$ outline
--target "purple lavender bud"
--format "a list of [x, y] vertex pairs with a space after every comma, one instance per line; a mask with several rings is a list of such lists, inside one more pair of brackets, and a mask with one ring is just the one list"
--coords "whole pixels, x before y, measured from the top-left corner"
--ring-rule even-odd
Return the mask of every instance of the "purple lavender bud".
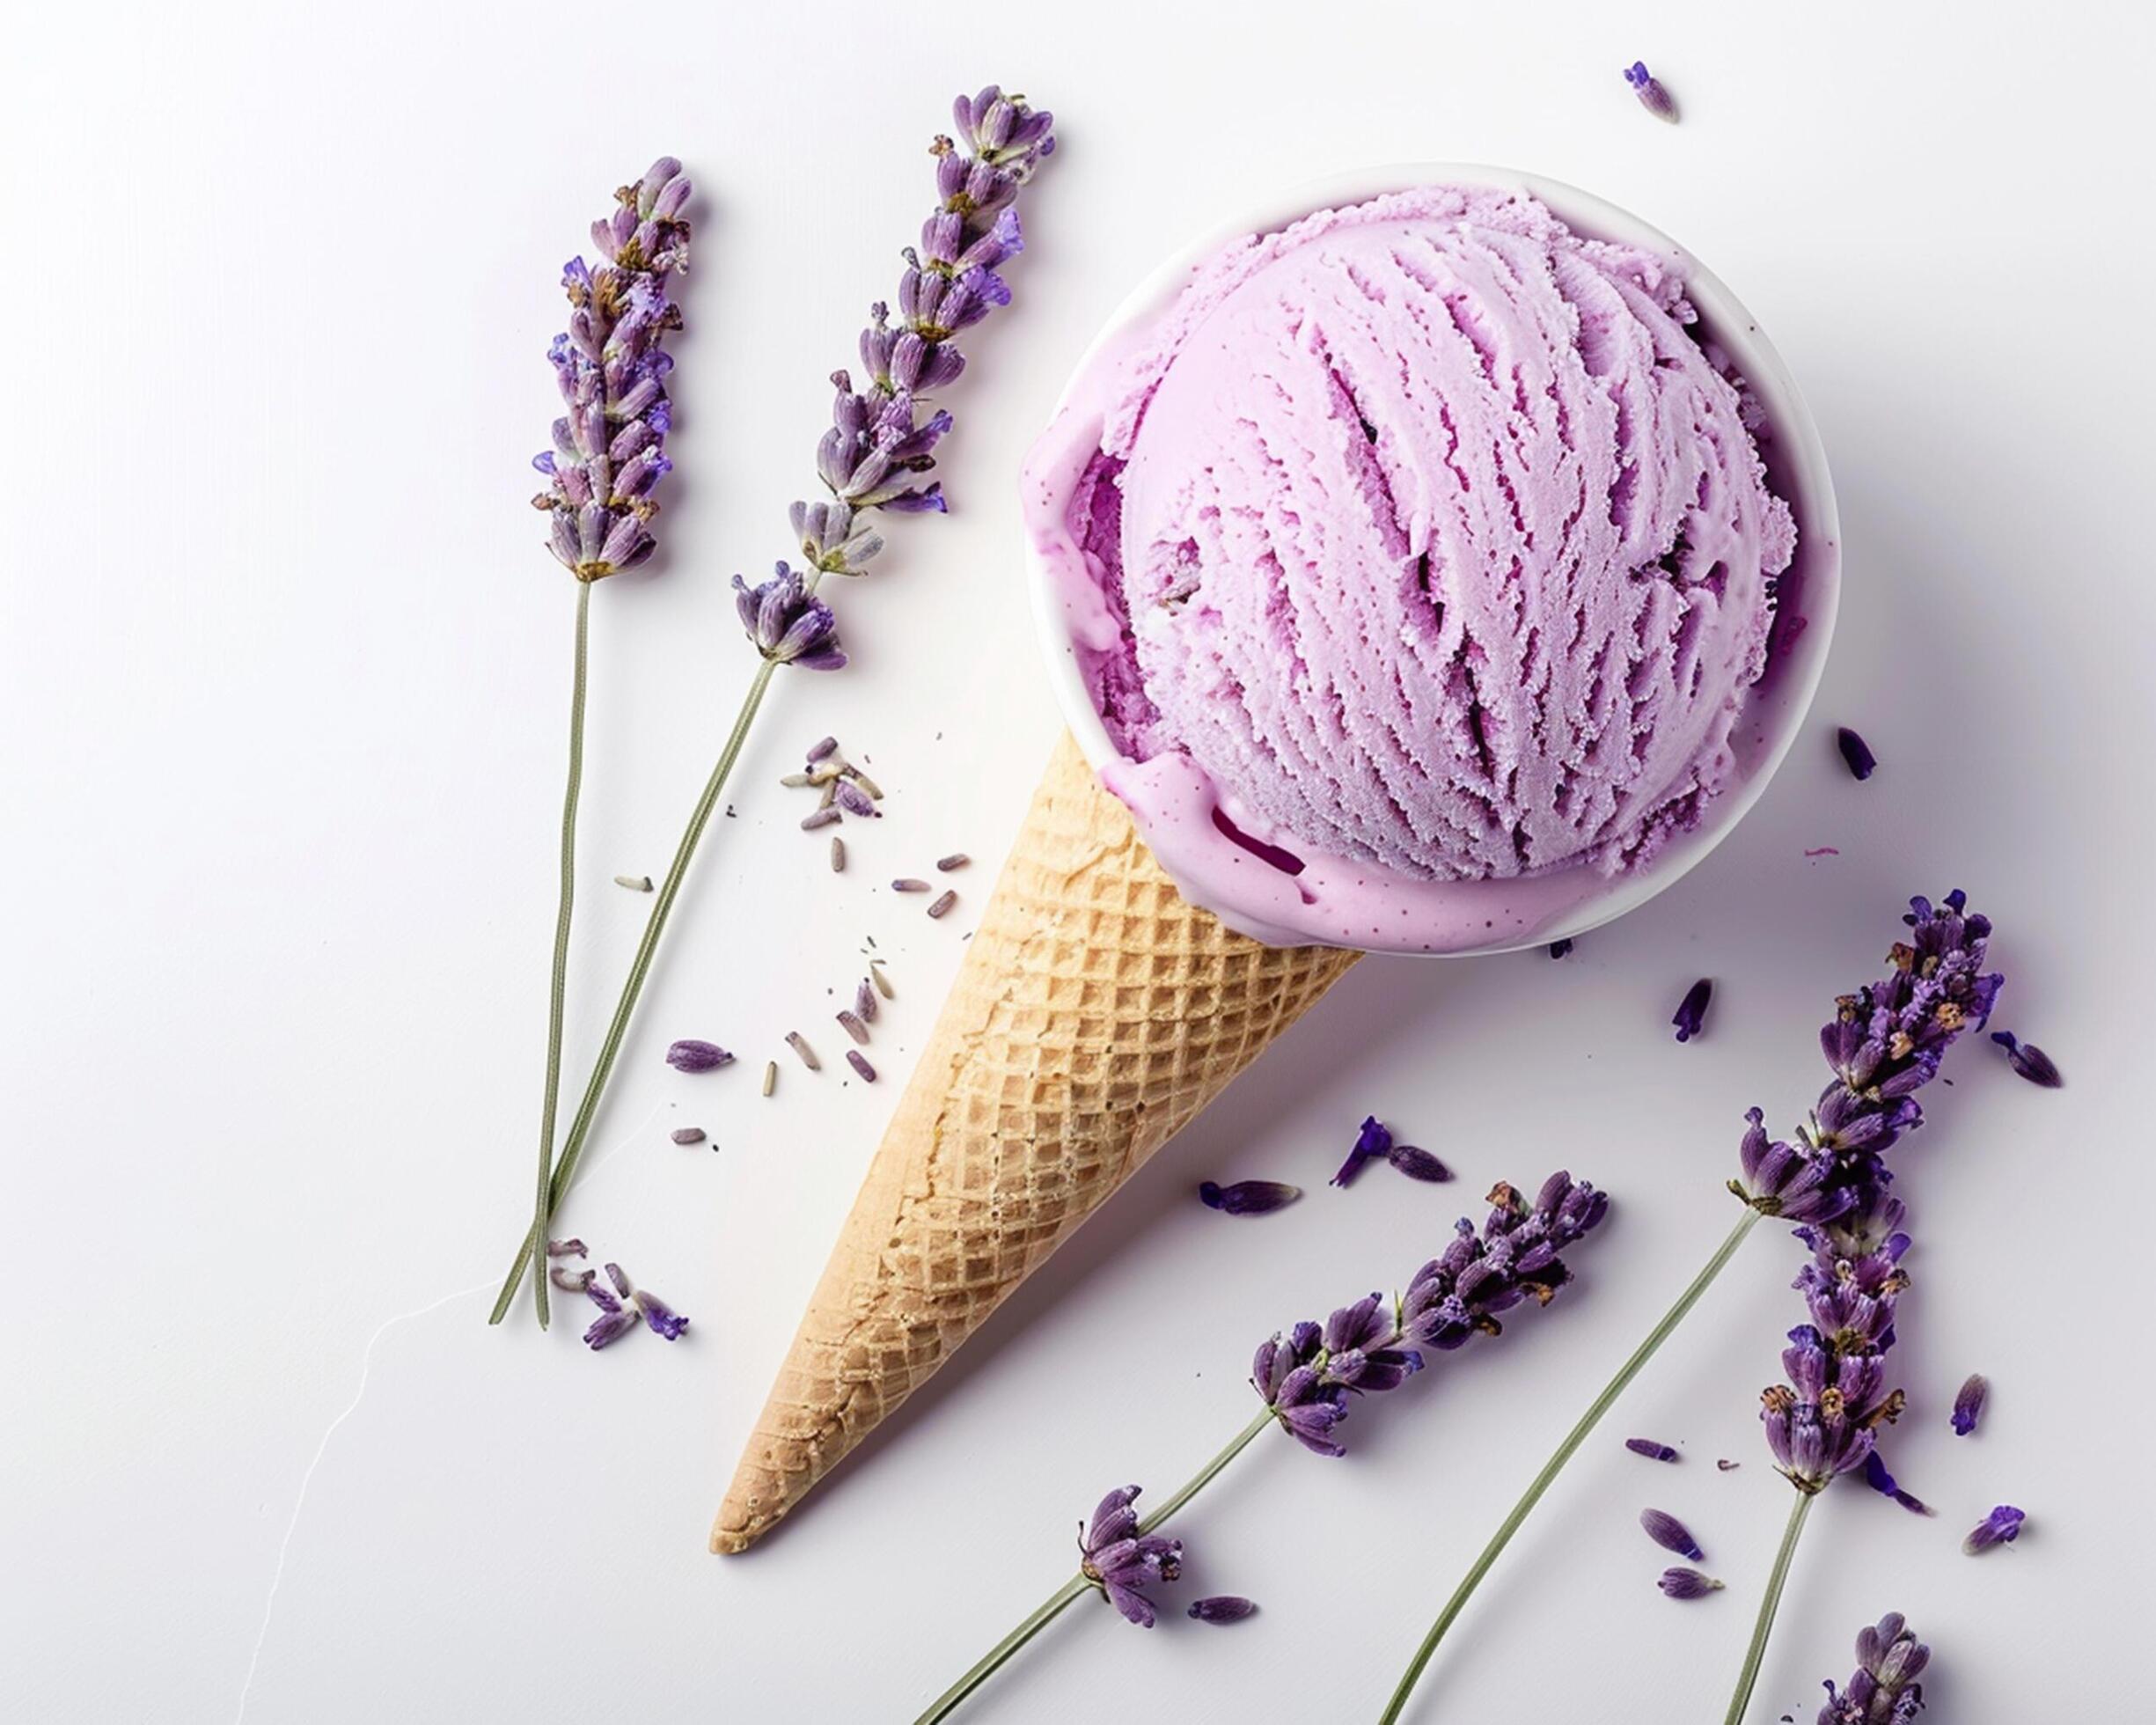
[[1149, 1629], [1155, 1622], [1155, 1605], [1142, 1589], [1178, 1578], [1183, 1548], [1181, 1541], [1139, 1533], [1139, 1516], [1132, 1505], [1141, 1491], [1135, 1485], [1111, 1491], [1099, 1502], [1089, 1523], [1081, 1523], [1081, 1572], [1130, 1622]]
[[1962, 1549], [1967, 1555], [1978, 1555], [1996, 1545], [2013, 1543], [2017, 1538], [2026, 1519], [2025, 1512], [2011, 1505], [1998, 1505], [1992, 1509], [1983, 1523], [1972, 1530], [1964, 1540]]
[[1679, 1459], [1679, 1452], [1673, 1447], [1655, 1440], [1635, 1437], [1625, 1440], [1624, 1447], [1632, 1453], [1657, 1462], [1674, 1463]]
[[548, 1279], [554, 1287], [569, 1293], [583, 1293], [590, 1288], [597, 1273], [589, 1267], [573, 1272], [558, 1266], [549, 1266]]
[[1355, 1178], [1365, 1162], [1373, 1156], [1387, 1155], [1392, 1148], [1392, 1137], [1388, 1128], [1374, 1116], [1369, 1116], [1362, 1124], [1354, 1145], [1330, 1184], [1344, 1188]]
[[688, 1326], [690, 1319], [677, 1313], [661, 1298], [647, 1290], [638, 1288], [631, 1297], [635, 1308], [653, 1332], [669, 1341], [677, 1340]]
[[864, 1022], [872, 1022], [876, 1019], [880, 1008], [878, 995], [870, 980], [864, 977], [858, 985], [854, 1009], [856, 1017]]
[[1831, 1679], [1823, 1684], [1830, 1699], [1817, 1716], [1816, 1725], [1910, 1725], [1924, 1706], [1922, 1685], [1915, 1681], [1929, 1663], [1930, 1648], [1916, 1640], [1901, 1613], [1888, 1613], [1874, 1626], [1861, 1631], [1857, 1641], [1858, 1668], [1845, 1690], [1837, 1691]]
[[1874, 1448], [1866, 1457], [1863, 1468], [1866, 1483], [1873, 1489], [1889, 1498], [1910, 1512], [1930, 1516], [1936, 1513], [1926, 1503], [1902, 1488], [1886, 1466], [1877, 1450]]
[[665, 1056], [666, 1063], [676, 1069], [686, 1073], [701, 1073], [717, 1069], [732, 1062], [734, 1057], [730, 1053], [711, 1042], [695, 1039], [682, 1039], [671, 1044]]
[[848, 1049], [845, 1055], [849, 1065], [864, 1082], [872, 1083], [876, 1082], [877, 1075], [872, 1064], [856, 1049]]
[[1657, 119], [1674, 123], [1678, 117], [1676, 104], [1665, 88], [1649, 72], [1643, 62], [1635, 61], [1623, 74], [1644, 108]]
[[1852, 775], [1860, 782], [1867, 780], [1876, 769], [1877, 762], [1873, 752], [1861, 736], [1851, 728], [1837, 728], [1836, 735], [1837, 747]]
[[1676, 1029], [1676, 1039], [1682, 1044], [1701, 1034], [1713, 986], [1711, 979], [1702, 978], [1696, 981], [1686, 993], [1671, 1021]]
[[1695, 1562], [1703, 1560], [1704, 1552], [1694, 1538], [1683, 1523], [1666, 1512], [1651, 1508], [1642, 1510], [1639, 1518], [1642, 1528], [1654, 1543]]
[[1217, 1625], [1236, 1622], [1250, 1616], [1258, 1609], [1253, 1601], [1239, 1596], [1214, 1596], [1198, 1600], [1189, 1606], [1186, 1615], [1199, 1621]]
[[849, 780], [841, 778], [832, 782], [832, 788], [836, 803], [847, 812], [862, 818], [876, 818], [880, 812], [872, 798]]
[[1551, 943], [1548, 948], [1548, 957], [1553, 960], [1562, 959], [1573, 951], [1575, 943], [1573, 939], [1567, 938]]
[[1451, 1180], [1454, 1177], [1448, 1167], [1434, 1154], [1416, 1147], [1396, 1144], [1386, 1152], [1388, 1160], [1395, 1169], [1412, 1178], [1428, 1183], [1441, 1183]]
[[1658, 1580], [1657, 1586], [1668, 1597], [1680, 1600], [1695, 1600], [1724, 1588], [1725, 1582], [1709, 1577], [1697, 1570], [1681, 1567], [1674, 1567], [1665, 1570]]
[[707, 1135], [703, 1128], [693, 1127], [686, 1127], [673, 1130], [670, 1135], [672, 1142], [679, 1146], [689, 1146], [704, 1141]]
[[587, 1249], [581, 1238], [573, 1237], [566, 1240], [548, 1240], [546, 1247], [546, 1254], [549, 1258], [559, 1257], [583, 1257], [587, 1255]]
[[2040, 1087], [2057, 1089], [2063, 1086], [2063, 1076], [2053, 1061], [2035, 1045], [2020, 1042], [2012, 1032], [1992, 1032], [1991, 1040], [2004, 1049], [2010, 1066], [2020, 1075]]
[[816, 766], [837, 752], [838, 745], [835, 737], [826, 736], [810, 747], [805, 757], [808, 765]]
[[[583, 1290], [600, 1311], [582, 1338], [595, 1352], [607, 1346], [636, 1325], [641, 1316], [633, 1305], [625, 1306], [621, 1299], [605, 1283], [595, 1279], [587, 1283]], [[615, 1266], [607, 1266], [608, 1274], [618, 1282], [621, 1280]]]
[[1199, 1191], [1201, 1200], [1207, 1207], [1231, 1215], [1253, 1215], [1272, 1213], [1302, 1197], [1302, 1189], [1289, 1184], [1262, 1180], [1246, 1180], [1223, 1187], [1209, 1180], [1201, 1183]]
[[1970, 1374], [1955, 1396], [1951, 1418], [1952, 1429], [1956, 1435], [1965, 1436], [1974, 1433], [1988, 1396], [1988, 1380], [1981, 1374]]

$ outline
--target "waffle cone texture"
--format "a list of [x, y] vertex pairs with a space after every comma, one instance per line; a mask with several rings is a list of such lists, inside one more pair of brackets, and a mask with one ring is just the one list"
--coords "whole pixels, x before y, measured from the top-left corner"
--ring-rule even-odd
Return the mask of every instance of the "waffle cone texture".
[[1233, 933], [1183, 899], [1067, 735], [1060, 742], [927, 1046], [893, 1116], [742, 1458], [710, 1535], [715, 1552], [744, 1552], [929, 1376], [1071, 1233], [1355, 962], [1358, 953], [1324, 948], [1272, 949]]

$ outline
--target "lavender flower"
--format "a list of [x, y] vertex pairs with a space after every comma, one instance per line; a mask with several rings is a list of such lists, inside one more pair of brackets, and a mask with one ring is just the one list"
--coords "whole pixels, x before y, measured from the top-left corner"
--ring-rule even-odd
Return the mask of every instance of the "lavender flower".
[[1351, 1184], [1369, 1158], [1389, 1154], [1394, 1142], [1390, 1130], [1374, 1116], [1369, 1116], [1362, 1122], [1356, 1141], [1330, 1184], [1342, 1188]]
[[1638, 1437], [1625, 1440], [1624, 1448], [1632, 1453], [1657, 1462], [1674, 1463], [1679, 1459], [1679, 1453], [1675, 1448], [1659, 1441]]
[[2034, 1045], [2021, 1042], [2012, 1032], [1993, 1032], [1991, 1040], [2005, 1050], [2006, 1058], [2013, 1070], [2029, 1082], [2045, 1088], [2063, 1087], [2063, 1076], [2056, 1064], [2042, 1049]]
[[1965, 1381], [1955, 1397], [1951, 1417], [1952, 1428], [1956, 1435], [1965, 1436], [1974, 1433], [1988, 1396], [1988, 1380], [1981, 1374], [1971, 1374]]
[[1962, 1548], [1965, 1553], [1972, 1556], [1980, 1554], [1995, 1545], [2013, 1543], [2017, 1538], [2026, 1519], [2025, 1512], [2011, 1505], [1998, 1505], [1992, 1509], [1984, 1520], [1966, 1537]]
[[666, 333], [682, 327], [679, 311], [666, 295], [667, 276], [686, 267], [690, 226], [681, 217], [693, 190], [678, 160], [663, 156], [637, 183], [620, 188], [612, 217], [592, 224], [592, 238], [605, 262], [593, 269], [581, 256], [568, 261], [561, 280], [572, 309], [568, 330], [556, 336], [548, 355], [568, 412], [553, 424], [553, 448], [532, 459], [549, 485], [532, 503], [550, 513], [553, 554], [581, 581], [593, 582], [643, 562], [655, 547], [649, 524], [657, 507], [652, 494], [671, 465], [663, 451], [671, 417], [664, 381], [673, 362], [661, 347]]
[[665, 1057], [667, 1065], [685, 1073], [701, 1073], [714, 1070], [730, 1063], [735, 1058], [730, 1053], [711, 1042], [697, 1039], [681, 1039], [671, 1044]]
[[1907, 1627], [1903, 1615], [1897, 1612], [1884, 1616], [1876, 1626], [1861, 1631], [1857, 1641], [1858, 1668], [1845, 1689], [1838, 1692], [1830, 1679], [1824, 1684], [1830, 1700], [1817, 1715], [1816, 1725], [1908, 1725], [1923, 1708], [1923, 1689], [1916, 1680], [1929, 1662], [1930, 1651]]
[[1237, 1596], [1214, 1596], [1196, 1601], [1188, 1609], [1186, 1614], [1192, 1619], [1216, 1625], [1239, 1621], [1254, 1613], [1258, 1608], [1250, 1599]]
[[1284, 1183], [1250, 1179], [1223, 1187], [1212, 1181], [1201, 1182], [1198, 1193], [1206, 1207], [1233, 1215], [1253, 1215], [1271, 1213], [1302, 1197], [1301, 1188]]
[[1110, 1492], [1096, 1508], [1089, 1527], [1080, 1523], [1081, 1571], [1128, 1620], [1142, 1627], [1154, 1627], [1156, 1610], [1141, 1588], [1176, 1580], [1180, 1574], [1181, 1541], [1138, 1533], [1139, 1516], [1132, 1505], [1141, 1491], [1135, 1484]]
[[1677, 119], [1677, 107], [1667, 90], [1649, 72], [1643, 62], [1635, 61], [1623, 74], [1644, 108], [1656, 118], [1672, 123]]
[[1251, 1383], [1289, 1434], [1316, 1453], [1336, 1457], [1346, 1452], [1333, 1435], [1355, 1395], [1382, 1393], [1397, 1387], [1424, 1365], [1423, 1350], [1451, 1351], [1478, 1334], [1500, 1334], [1499, 1315], [1529, 1298], [1545, 1306], [1571, 1276], [1558, 1253], [1597, 1226], [1607, 1212], [1607, 1195], [1561, 1171], [1549, 1178], [1531, 1204], [1515, 1189], [1501, 1183], [1490, 1195], [1494, 1207], [1481, 1232], [1463, 1218], [1447, 1251], [1418, 1271], [1403, 1296], [1390, 1303], [1376, 1293], [1333, 1313], [1324, 1327], [1306, 1321], [1262, 1344], [1254, 1356]]
[[1690, 1531], [1674, 1516], [1662, 1510], [1651, 1508], [1641, 1510], [1639, 1520], [1643, 1530], [1656, 1545], [1697, 1562], [1703, 1559], [1704, 1552]]
[[839, 646], [834, 613], [809, 590], [803, 577], [781, 561], [773, 579], [752, 589], [738, 574], [733, 577], [737, 610], [745, 631], [761, 656], [774, 664], [795, 664], [807, 670], [842, 669], [847, 659]]
[[1722, 1589], [1726, 1584], [1718, 1579], [1710, 1578], [1696, 1569], [1682, 1567], [1674, 1567], [1664, 1570], [1656, 1584], [1665, 1595], [1674, 1599], [1692, 1600], [1705, 1597], [1712, 1591]]
[[1860, 782], [1867, 780], [1876, 769], [1876, 758], [1864, 738], [1857, 731], [1846, 727], [1837, 728], [1836, 738], [1837, 749], [1852, 775]]
[[1782, 1358], [1788, 1382], [1764, 1391], [1762, 1418], [1778, 1467], [1800, 1492], [1815, 1494], [1839, 1474], [1865, 1466], [1873, 1453], [1878, 1428], [1897, 1419], [1903, 1405], [1903, 1393], [1884, 1385], [1884, 1355], [1893, 1341], [1896, 1301], [1909, 1283], [1898, 1262], [1910, 1244], [1906, 1235], [1896, 1233], [1877, 1250], [1854, 1259], [1841, 1254], [1836, 1241], [1810, 1230], [1815, 1256], [1793, 1285], [1805, 1295], [1812, 1321], [1791, 1330]]
[[1930, 1506], [1900, 1486], [1875, 1448], [1865, 1457], [1864, 1474], [1866, 1484], [1910, 1512], [1928, 1516], [1936, 1514]]
[[1688, 989], [1671, 1021], [1676, 1029], [1676, 1039], [1682, 1044], [1702, 1033], [1705, 1014], [1712, 995], [1712, 979], [1700, 978]]
[[606, 1347], [642, 1322], [666, 1340], [678, 1340], [690, 1323], [657, 1296], [634, 1287], [619, 1266], [610, 1262], [604, 1266], [612, 1288], [594, 1279], [583, 1289], [601, 1312], [584, 1333], [583, 1340], [594, 1351]]

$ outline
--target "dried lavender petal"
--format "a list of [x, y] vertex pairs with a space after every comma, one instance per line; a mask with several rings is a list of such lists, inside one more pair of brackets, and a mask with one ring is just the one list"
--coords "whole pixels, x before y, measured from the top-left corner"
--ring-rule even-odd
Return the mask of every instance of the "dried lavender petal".
[[1644, 108], [1657, 119], [1674, 123], [1678, 118], [1676, 104], [1667, 90], [1647, 70], [1643, 62], [1635, 61], [1631, 67], [1624, 69], [1624, 76]]
[[1970, 1374], [1955, 1396], [1951, 1419], [1952, 1428], [1956, 1435], [1967, 1436], [1976, 1429], [1988, 1395], [1988, 1380], [1981, 1374]]
[[2050, 1056], [2035, 1045], [2020, 1042], [2012, 1032], [1992, 1032], [1991, 1039], [2005, 1050], [2009, 1064], [2017, 1074], [2031, 1083], [2045, 1088], [2063, 1087], [2063, 1075]]
[[885, 795], [882, 788], [867, 774], [857, 767], [848, 766], [846, 770], [854, 785], [868, 797], [875, 801], [882, 801]]
[[671, 1342], [678, 1340], [689, 1325], [690, 1320], [678, 1313], [658, 1296], [644, 1289], [639, 1289], [631, 1296], [636, 1310], [642, 1317], [648, 1327], [663, 1339]]
[[836, 804], [849, 813], [866, 818], [876, 818], [879, 813], [872, 798], [851, 781], [841, 779], [834, 782], [832, 788]]
[[715, 1043], [695, 1039], [682, 1039], [671, 1045], [665, 1055], [666, 1064], [686, 1073], [701, 1073], [716, 1069], [732, 1062], [735, 1056]]
[[1562, 959], [1571, 953], [1574, 949], [1575, 943], [1573, 939], [1566, 938], [1551, 943], [1547, 949], [1548, 957], [1553, 960]]
[[865, 1046], [870, 1038], [865, 1024], [855, 1013], [849, 1009], [841, 1009], [835, 1016], [837, 1021], [855, 1042]]
[[1397, 1171], [1419, 1181], [1439, 1183], [1449, 1181], [1454, 1178], [1452, 1171], [1434, 1154], [1414, 1146], [1396, 1144], [1386, 1153], [1388, 1160]]
[[1186, 1616], [1200, 1621], [1218, 1625], [1238, 1621], [1250, 1616], [1258, 1609], [1253, 1601], [1239, 1596], [1213, 1596], [1195, 1601], [1187, 1609]]
[[877, 1075], [876, 1070], [868, 1060], [861, 1054], [857, 1049], [847, 1049], [846, 1055], [848, 1063], [865, 1082], [876, 1083]]
[[1852, 775], [1860, 782], [1869, 779], [1877, 767], [1876, 757], [1863, 738], [1852, 729], [1842, 726], [1836, 732], [1837, 747]]
[[1359, 1174], [1364, 1163], [1373, 1156], [1387, 1155], [1392, 1147], [1393, 1140], [1389, 1128], [1374, 1116], [1368, 1116], [1360, 1126], [1357, 1140], [1330, 1184], [1340, 1187], [1347, 1186]]
[[1209, 1180], [1201, 1183], [1198, 1193], [1207, 1207], [1231, 1215], [1254, 1215], [1270, 1213], [1294, 1201], [1302, 1195], [1301, 1188], [1286, 1183], [1263, 1180], [1245, 1180], [1223, 1187]]
[[834, 737], [826, 736], [810, 746], [804, 758], [810, 766], [819, 762], [835, 752], [839, 745]]
[[904, 893], [924, 892], [929, 890], [929, 882], [913, 877], [899, 877], [892, 880], [891, 885], [893, 892]]
[[877, 993], [886, 999], [895, 998], [894, 990], [883, 968], [881, 960], [871, 961], [870, 976]]
[[834, 873], [843, 871], [845, 866], [846, 852], [843, 839], [834, 833], [831, 840], [830, 852], [830, 867]]
[[955, 891], [946, 891], [928, 907], [926, 914], [932, 919], [940, 919], [955, 907], [957, 896]]
[[863, 978], [857, 987], [854, 1011], [859, 1018], [867, 1022], [875, 1022], [880, 1009], [876, 990], [867, 978]]
[[785, 1039], [788, 1046], [792, 1047], [808, 1068], [813, 1071], [820, 1070], [820, 1062], [815, 1053], [798, 1031], [789, 1031]]
[[681, 1146], [689, 1146], [704, 1141], [707, 1135], [703, 1128], [693, 1127], [686, 1127], [673, 1130], [670, 1134], [672, 1143]]
[[1936, 1513], [1932, 1508], [1913, 1494], [1901, 1488], [1875, 1447], [1865, 1457], [1863, 1471], [1866, 1484], [1873, 1489], [1889, 1498], [1911, 1513], [1930, 1516]]
[[940, 872], [950, 872], [965, 867], [971, 861], [970, 856], [964, 853], [955, 853], [939, 859], [935, 865]]
[[1704, 1552], [1688, 1529], [1675, 1517], [1661, 1510], [1652, 1508], [1641, 1510], [1639, 1520], [1642, 1528], [1654, 1543], [1695, 1562], [1703, 1560]]
[[1998, 1545], [2013, 1543], [2017, 1538], [2026, 1519], [2025, 1512], [2012, 1505], [1998, 1505], [1992, 1509], [1983, 1523], [1972, 1530], [1964, 1540], [1962, 1549], [1967, 1555], [1977, 1555]]
[[1625, 1440], [1624, 1447], [1632, 1453], [1657, 1462], [1674, 1463], [1679, 1459], [1679, 1452], [1673, 1447], [1655, 1440], [1635, 1437]]
[[1702, 978], [1696, 981], [1685, 995], [1671, 1021], [1676, 1029], [1676, 1039], [1681, 1044], [1702, 1033], [1705, 1015], [1712, 998], [1713, 986], [1711, 979]]
[[581, 1238], [573, 1237], [564, 1240], [549, 1239], [546, 1247], [546, 1255], [551, 1258], [569, 1256], [583, 1257], [587, 1255], [587, 1247]]
[[548, 1277], [553, 1285], [565, 1292], [583, 1293], [589, 1289], [597, 1273], [589, 1267], [574, 1272], [559, 1266], [548, 1266]]
[[775, 1061], [766, 1061], [761, 1090], [762, 1096], [768, 1098], [774, 1093], [778, 1073], [778, 1067]]
[[805, 831], [812, 831], [837, 821], [842, 818], [840, 812], [836, 807], [826, 806], [811, 812], [800, 822], [801, 828]]
[[1718, 1458], [1716, 1464], [1719, 1471], [1725, 1472], [1734, 1471], [1741, 1467], [1742, 1464], [1734, 1460], [1727, 1458]]
[[625, 875], [617, 875], [613, 878], [615, 884], [627, 889], [645, 892], [653, 892], [653, 883], [649, 876], [632, 877]]
[[795, 789], [809, 787], [819, 782], [816, 776], [808, 771], [783, 774], [779, 782], [782, 788]]
[[1697, 1599], [1726, 1587], [1724, 1582], [1688, 1567], [1673, 1567], [1665, 1570], [1658, 1580], [1657, 1586], [1668, 1597], [1681, 1600]]

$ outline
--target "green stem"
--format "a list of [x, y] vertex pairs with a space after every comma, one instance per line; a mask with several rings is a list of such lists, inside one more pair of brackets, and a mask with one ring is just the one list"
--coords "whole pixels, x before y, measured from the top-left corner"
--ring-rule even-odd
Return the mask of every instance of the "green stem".
[[545, 1239], [552, 1217], [574, 1178], [583, 1148], [666, 924], [698, 845], [741, 751], [777, 665], [767, 659], [761, 663], [679, 842], [655, 901], [609, 1026], [534, 1222], [519, 1249], [491, 1314], [489, 1324], [498, 1324], [505, 1316], [524, 1273]]
[[1738, 1681], [1724, 1725], [1740, 1725], [1749, 1706], [1795, 1549], [1817, 1493], [1799, 1491], [1778, 1550]]
[[1760, 1218], [1760, 1212], [1749, 1208], [1706, 1264], [1575, 1424], [1467, 1572], [1426, 1634], [1396, 1688], [1380, 1725], [1394, 1725], [1437, 1647], [1483, 1579], [1569, 1460], [1624, 1391], [1725, 1267]]
[[[1067, 1607], [1095, 1585], [1082, 1572], [1063, 1584], [931, 1704], [914, 1725], [935, 1725], [950, 1716], [981, 1684]], [[1140, 1523], [1140, 1533], [1151, 1532], [1180, 1509], [1275, 1420], [1272, 1411], [1267, 1406], [1195, 1475]]]
[[[546, 1075], [535, 1189], [535, 1228], [545, 1229], [550, 1208], [551, 1173], [558, 1108], [568, 951], [574, 899], [576, 818], [581, 789], [587, 682], [590, 602], [593, 582], [578, 582], [568, 768], [561, 825], [558, 905], [553, 955]], [[535, 1303], [539, 1327], [546, 1330], [549, 1322], [547, 1278], [543, 1275], [534, 1278]]]

